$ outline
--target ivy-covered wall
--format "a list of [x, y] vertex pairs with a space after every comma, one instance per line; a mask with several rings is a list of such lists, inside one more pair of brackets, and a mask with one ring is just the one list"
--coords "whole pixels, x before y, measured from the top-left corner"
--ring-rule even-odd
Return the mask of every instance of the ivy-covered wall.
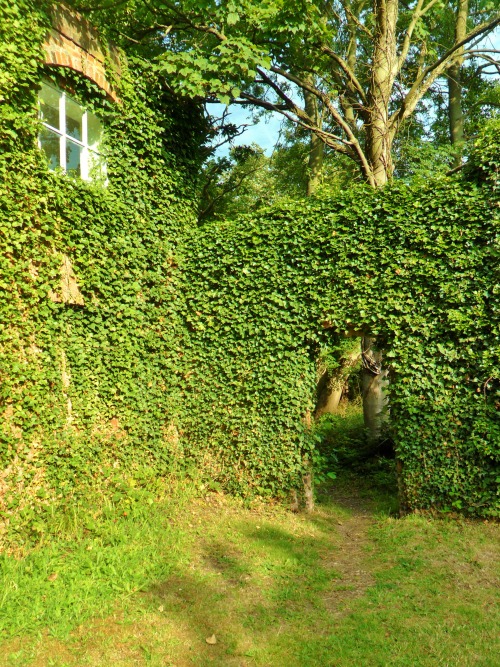
[[307, 429], [308, 411], [313, 410], [317, 354], [323, 342], [350, 330], [375, 335], [390, 367], [391, 430], [401, 468], [401, 504], [410, 510], [433, 508], [460, 511], [479, 516], [499, 516], [500, 448], [500, 123], [490, 124], [477, 145], [475, 159], [461, 175], [414, 188], [397, 183], [379, 192], [366, 187], [355, 188], [326, 201], [311, 200], [264, 210], [256, 215], [214, 224], [193, 235], [186, 267], [186, 333], [183, 344], [187, 366], [183, 391], [189, 417], [185, 424], [193, 451], [205, 452], [203, 461], [213, 477], [231, 488], [274, 492], [299, 484], [305, 462], [315, 459], [313, 435]]
[[[119, 99], [116, 103], [89, 79], [68, 68], [46, 67], [42, 47], [51, 19], [39, 2], [0, 0], [0, 88], [2, 98], [0, 124], [0, 416], [0, 513], [3, 530], [24, 530], [27, 525], [43, 530], [43, 511], [84, 485], [126, 493], [172, 471], [178, 435], [172, 421], [177, 411], [179, 351], [176, 304], [179, 297], [175, 277], [179, 241], [195, 219], [195, 183], [204, 128], [200, 110], [195, 105], [171, 98], [165, 85], [146, 70], [129, 69], [123, 58], [120, 77], [114, 81]], [[100, 117], [103, 124], [108, 183], [106, 187], [50, 171], [37, 144], [38, 129], [37, 93], [42, 76], [50, 78]], [[78, 293], [78, 297], [65, 299], [61, 292], [61, 269]]]
[[[0, 91], [0, 376], [0, 510], [4, 532], [43, 531], [45, 511], [83, 487], [120, 496], [151, 493], [155, 481], [181, 468], [196, 467], [210, 483], [243, 494], [278, 494], [300, 485], [302, 473], [318, 460], [310, 420], [315, 389], [317, 355], [322, 343], [350, 328], [377, 336], [391, 367], [391, 425], [401, 467], [402, 501], [410, 509], [435, 507], [461, 510], [477, 516], [499, 516], [500, 440], [499, 196], [499, 125], [493, 123], [478, 143], [475, 161], [464, 173], [415, 190], [398, 184], [378, 192], [359, 187], [326, 201], [309, 200], [198, 228], [194, 221], [195, 184], [204, 125], [197, 106], [170, 97], [167, 86], [146, 69], [129, 69], [124, 60], [120, 78], [114, 81], [119, 102], [114, 102], [82, 75], [43, 65], [42, 42], [51, 23], [40, 2], [0, 0]], [[49, 171], [38, 147], [37, 90], [42, 76], [54, 77], [103, 120], [109, 185], [101, 187]], [[49, 298], [61, 292], [61, 267], [69, 262], [82, 299]]]

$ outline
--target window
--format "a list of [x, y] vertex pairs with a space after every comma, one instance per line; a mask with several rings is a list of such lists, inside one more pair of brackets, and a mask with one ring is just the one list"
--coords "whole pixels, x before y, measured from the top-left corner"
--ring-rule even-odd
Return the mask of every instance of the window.
[[98, 118], [92, 113], [88, 111], [63, 91], [46, 83], [42, 83], [39, 95], [39, 111], [42, 127], [39, 136], [39, 146], [46, 155], [50, 169], [62, 168], [70, 177], [80, 177], [85, 180], [105, 180], [106, 170], [106, 165], [99, 151], [102, 132], [102, 126]]

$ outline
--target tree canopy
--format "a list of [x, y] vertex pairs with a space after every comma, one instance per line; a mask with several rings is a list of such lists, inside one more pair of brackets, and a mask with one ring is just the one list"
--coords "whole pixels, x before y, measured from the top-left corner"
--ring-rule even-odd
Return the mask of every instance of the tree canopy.
[[313, 134], [323, 144], [355, 161], [367, 182], [375, 186], [384, 184], [393, 174], [393, 146], [395, 138], [419, 107], [437, 81], [449, 74], [451, 67], [474, 62], [478, 77], [498, 61], [495, 49], [483, 47], [483, 41], [500, 23], [500, 11], [491, 0], [297, 0], [292, 3], [285, 0], [125, 0], [118, 2], [79, 7], [106, 13], [115, 38], [123, 40], [138, 54], [151, 59], [155, 68], [166, 75], [171, 85], [186, 95], [255, 106], [279, 113]]

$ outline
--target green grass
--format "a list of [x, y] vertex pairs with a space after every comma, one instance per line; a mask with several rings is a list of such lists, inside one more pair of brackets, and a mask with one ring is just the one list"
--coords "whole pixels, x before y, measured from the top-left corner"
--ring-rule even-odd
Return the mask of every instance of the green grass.
[[394, 458], [382, 454], [392, 449], [387, 438], [374, 445], [368, 443], [366, 430], [364, 425], [361, 399], [358, 395], [357, 400], [350, 402], [341, 401], [338, 414], [324, 414], [315, 427], [320, 440], [318, 448], [325, 462], [325, 467], [345, 479], [352, 475], [356, 481], [357, 492], [372, 498], [376, 495], [379, 506], [390, 512], [397, 512], [397, 484]]
[[0, 553], [0, 637], [42, 632], [55, 637], [66, 637], [74, 627], [89, 617], [106, 615], [113, 610], [118, 599], [123, 606], [136, 593], [156, 580], [168, 577], [176, 566], [180, 565], [186, 557], [188, 538], [186, 531], [174, 521], [174, 517], [187, 498], [187, 494], [179, 491], [172, 498], [161, 503], [115, 505], [109, 502], [102, 509], [91, 505], [75, 505], [69, 516], [53, 515], [47, 535], [42, 536], [38, 544], [24, 555], [19, 553]]
[[[341, 667], [496, 667], [500, 653], [499, 524], [433, 519], [415, 515], [398, 519], [392, 461], [366, 455], [358, 411], [348, 408], [343, 416], [330, 420], [324, 437], [325, 455], [330, 451], [339, 478], [319, 491], [317, 509], [311, 514], [293, 514], [284, 507], [255, 501], [249, 505], [218, 493], [208, 492], [195, 483], [180, 485], [162, 500], [80, 505], [47, 519], [46, 531], [38, 546], [0, 557], [0, 667], [130, 667], [134, 666]], [[205, 642], [215, 634], [216, 645]]]
[[[2, 558], [2, 632], [5, 639], [0, 647], [0, 665], [53, 666], [141, 665], [336, 666], [497, 666], [499, 650], [498, 528], [497, 524], [456, 522], [412, 516], [400, 520], [389, 515], [388, 497], [377, 492], [371, 500], [369, 486], [352, 475], [344, 475], [325, 493], [314, 514], [294, 515], [279, 506], [256, 504], [249, 508], [218, 493], [200, 499], [185, 491], [154, 505], [137, 509], [133, 516], [102, 520], [98, 533], [55, 539], [18, 560], [11, 556]], [[211, 646], [204, 641], [215, 633], [217, 644]]]

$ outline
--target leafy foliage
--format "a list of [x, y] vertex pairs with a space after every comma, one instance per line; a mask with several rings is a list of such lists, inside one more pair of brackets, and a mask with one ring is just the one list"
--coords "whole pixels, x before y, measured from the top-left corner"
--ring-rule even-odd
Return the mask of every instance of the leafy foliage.
[[[2, 380], [2, 426], [0, 432], [1, 492], [0, 509], [9, 531], [32, 529], [37, 535], [44, 532], [44, 514], [52, 504], [88, 485], [121, 497], [172, 470], [176, 437], [171, 421], [175, 412], [177, 348], [175, 301], [178, 293], [174, 276], [179, 244], [184, 228], [195, 222], [195, 194], [200, 140], [204, 138], [204, 122], [197, 106], [169, 95], [163, 82], [145, 70], [128, 70], [123, 59], [119, 90], [120, 104], [111, 104], [94, 85], [75, 73], [57, 68], [74, 95], [82, 100], [103, 120], [109, 185], [105, 188], [49, 170], [37, 146], [38, 128], [36, 94], [41, 76], [56, 76], [55, 71], [43, 66], [40, 46], [47, 28], [47, 19], [28, 2], [17, 2], [14, 9], [3, 0], [0, 6], [12, 20], [2, 21], [4, 36], [0, 50], [7, 114], [2, 119], [3, 152], [0, 161], [0, 267], [2, 286], [0, 293], [0, 360]], [[85, 305], [54, 302], [47, 295], [60, 292], [62, 257], [69, 257]]]
[[[288, 129], [268, 157], [262, 148], [256, 144], [231, 146], [227, 156], [210, 158], [204, 165], [201, 179], [200, 210], [199, 219], [203, 222], [209, 219], [225, 217], [231, 218], [240, 214], [255, 211], [264, 206], [278, 204], [281, 200], [298, 199], [302, 200], [307, 190], [309, 148], [306, 133]], [[360, 177], [350, 161], [332, 151], [325, 151], [320, 180], [316, 190], [318, 196], [327, 196], [338, 190], [349, 186], [354, 181], [360, 181]], [[436, 163], [429, 158], [426, 164], [427, 170], [424, 175], [429, 177], [429, 169]], [[420, 165], [420, 172], [424, 171]]]
[[[470, 64], [475, 77], [463, 77], [466, 91], [482, 88], [473, 82], [495, 67], [496, 53], [480, 46], [481, 39], [493, 33], [500, 23], [500, 12], [492, 0], [478, 0], [465, 9], [463, 20], [455, 0], [371, 3], [347, 0], [326, 3], [322, 0], [296, 0], [292, 3], [281, 0], [160, 0], [124, 0], [110, 5], [92, 1], [83, 3], [86, 9], [95, 8], [91, 16], [106, 13], [112, 34], [133, 43], [138, 54], [154, 62], [156, 68], [169, 76], [172, 86], [191, 95], [228, 104], [232, 101], [276, 112], [319, 137], [327, 146], [355, 164], [363, 178], [374, 186], [383, 185], [393, 174], [392, 143], [397, 138], [413, 132], [414, 118], [428, 111], [429, 121], [436, 116], [435, 95], [450, 68], [464, 59]], [[466, 113], [476, 119], [483, 114], [466, 103]], [[463, 36], [455, 30], [463, 22]]]
[[403, 503], [410, 509], [435, 507], [460, 509], [478, 515], [498, 515], [498, 463], [500, 458], [498, 284], [498, 196], [493, 185], [498, 164], [498, 126], [494, 124], [478, 142], [477, 153], [465, 176], [410, 187], [400, 183], [377, 193], [366, 187], [355, 188], [329, 199], [292, 202], [229, 221], [208, 225], [193, 236], [185, 269], [187, 306], [184, 317], [188, 331], [184, 337], [186, 433], [195, 451], [205, 452], [203, 462], [210, 474], [239, 492], [250, 485], [275, 492], [296, 483], [307, 461], [315, 456], [314, 438], [307, 428], [307, 412], [313, 410], [317, 357], [323, 343], [347, 330], [360, 330], [379, 337], [391, 367], [391, 419], [397, 455], [402, 465]]
[[255, 145], [231, 146], [228, 156], [210, 158], [203, 167], [201, 183], [199, 219], [201, 223], [210, 218], [231, 215], [236, 211], [242, 212], [257, 208], [262, 205], [262, 200], [267, 201], [274, 196], [270, 190], [269, 161], [261, 148]]
[[[3, 152], [0, 158], [0, 361], [2, 376], [2, 421], [0, 443], [2, 518], [11, 535], [44, 534], [48, 508], [89, 486], [117, 502], [175, 471], [199, 467], [213, 487], [223, 486], [243, 495], [277, 495], [297, 486], [310, 463], [323, 463], [308, 421], [314, 406], [317, 356], [324, 345], [337, 346], [340, 333], [350, 327], [379, 335], [392, 365], [391, 405], [395, 444], [401, 462], [404, 499], [408, 507], [454, 507], [481, 516], [498, 514], [499, 402], [498, 221], [498, 122], [478, 140], [477, 154], [465, 174], [413, 188], [400, 184], [379, 192], [363, 186], [339, 192], [335, 198], [291, 202], [199, 228], [195, 219], [200, 147], [206, 129], [197, 106], [172, 96], [164, 79], [151, 69], [123, 64], [117, 105], [109, 103], [93, 85], [66, 71], [73, 92], [103, 119], [109, 184], [106, 189], [49, 171], [37, 146], [36, 87], [42, 76], [56, 75], [43, 66], [40, 45], [49, 22], [46, 15], [28, 0], [11, 5], [0, 0], [5, 16], [0, 54], [0, 74], [5, 102], [0, 133]], [[85, 305], [54, 302], [47, 295], [60, 290], [61, 257], [70, 258]]]

